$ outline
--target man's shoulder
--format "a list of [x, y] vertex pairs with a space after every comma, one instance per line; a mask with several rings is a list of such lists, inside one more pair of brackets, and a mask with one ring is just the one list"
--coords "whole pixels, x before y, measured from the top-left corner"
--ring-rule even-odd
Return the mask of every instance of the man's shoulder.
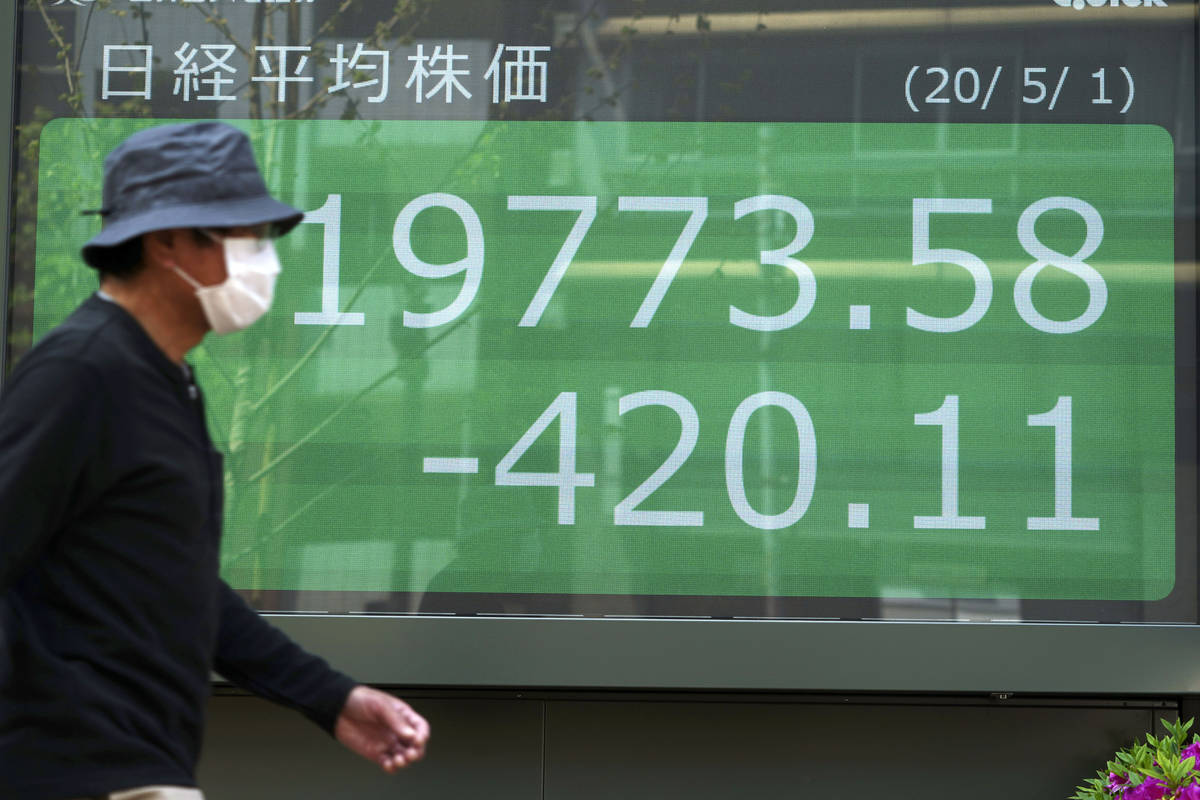
[[11, 380], [18, 381], [24, 373], [34, 370], [52, 368], [59, 372], [97, 375], [114, 372], [123, 372], [136, 362], [136, 345], [121, 317], [122, 311], [113, 304], [94, 296], [83, 303], [66, 319], [43, 337], [16, 365]]

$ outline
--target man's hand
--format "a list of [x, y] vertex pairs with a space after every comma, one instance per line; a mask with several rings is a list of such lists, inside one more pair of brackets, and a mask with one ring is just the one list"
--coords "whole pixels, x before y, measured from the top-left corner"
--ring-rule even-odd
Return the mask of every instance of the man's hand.
[[337, 739], [350, 750], [378, 764], [387, 772], [391, 773], [422, 758], [431, 731], [428, 723], [405, 703], [389, 694], [361, 685], [351, 692], [336, 723], [334, 732]]

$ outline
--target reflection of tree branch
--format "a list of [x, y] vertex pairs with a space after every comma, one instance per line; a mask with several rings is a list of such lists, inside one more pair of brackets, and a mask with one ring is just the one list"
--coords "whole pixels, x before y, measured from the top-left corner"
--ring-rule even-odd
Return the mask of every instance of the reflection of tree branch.
[[[581, 115], [565, 113], [578, 96], [577, 91], [560, 96], [554, 105], [547, 108], [538, 116], [542, 119], [562, 119], [570, 117], [577, 119], [589, 119], [589, 115], [604, 105], [615, 106], [617, 99], [624, 90], [632, 86], [634, 80], [618, 87], [611, 86], [611, 80], [607, 74], [602, 74], [610, 94], [596, 105]], [[597, 48], [593, 37], [584, 37], [584, 26], [591, 23], [602, 0], [593, 0], [587, 10], [577, 14], [573, 27], [555, 40], [563, 45], [578, 47], [596, 56], [602, 55]], [[637, 29], [627, 25], [621, 32], [620, 40], [611, 54], [605, 59], [595, 59], [610, 70], [615, 70], [619, 63], [619, 59], [629, 52]], [[644, 10], [644, 0], [633, 0], [631, 20], [635, 22], [643, 17]], [[497, 118], [504, 120], [509, 118], [509, 106], [503, 105]], [[560, 58], [556, 49], [555, 60]], [[588, 38], [593, 38], [589, 46]]]
[[62, 27], [50, 17], [42, 0], [37, 0], [37, 7], [55, 43], [59, 49], [59, 57], [62, 63], [68, 91], [68, 101], [75, 112], [80, 113], [80, 109], [76, 106], [79, 100], [77, 96], [78, 89], [75, 80], [75, 76], [71, 66], [69, 54], [71, 47], [62, 37]]
[[[309, 348], [297, 361], [274, 385], [249, 407], [248, 416], [256, 413], [276, 394], [297, 375], [302, 368], [310, 361], [335, 330], [337, 326], [329, 325]], [[463, 157], [448, 169], [442, 181], [444, 185], [454, 186], [453, 182], [470, 158], [485, 141], [486, 133], [480, 132]], [[386, 256], [380, 256], [373, 265], [369, 267], [353, 293], [345, 304], [346, 308], [352, 308], [364, 291], [370, 279], [385, 261]], [[498, 134], [494, 131], [492, 137]]]
[[575, 25], [568, 33], [563, 36], [563, 42], [569, 42], [572, 40], [578, 40], [583, 25], [592, 18], [597, 8], [600, 4], [601, 0], [593, 0], [587, 11], [579, 15]]
[[[593, 17], [597, 8], [602, 0], [592, 0], [591, 4], [586, 11], [576, 15], [576, 21], [572, 28], [554, 41], [567, 46], [576, 45], [580, 42], [583, 25]], [[567, 107], [575, 98], [575, 93], [569, 93], [560, 97], [554, 105], [547, 108], [538, 115], [542, 119], [561, 119], [566, 116], [565, 111]], [[501, 105], [495, 119], [506, 121], [510, 119], [509, 112], [511, 107], [506, 103]], [[553, 56], [557, 62], [560, 58], [557, 50]]]
[[[401, 38], [410, 37], [424, 21], [426, 21], [433, 4], [433, 0], [414, 0], [410, 3], [400, 0], [396, 5], [390, 18], [384, 22], [376, 24], [375, 30], [372, 39], [378, 41], [382, 39], [382, 33], [389, 33], [401, 21], [409, 17], [414, 17], [419, 13], [421, 17], [417, 18]], [[414, 4], [417, 10], [411, 9]]]
[[340, 18], [356, 0], [343, 0], [321, 27], [315, 33], [308, 43], [310, 46], [332, 29], [332, 28]]
[[[315, 437], [326, 426], [368, 394], [399, 374], [401, 365], [387, 371], [373, 382], [349, 398], [285, 451], [245, 480], [248, 484], [262, 479], [281, 463], [291, 456]], [[476, 309], [464, 314], [437, 336], [429, 340], [413, 355], [420, 356], [454, 332], [478, 312], [479, 305]]]
[[86, 43], [91, 21], [96, 7], [95, 2], [89, 6], [77, 53], [73, 70], [77, 74], [79, 74], [79, 66]]
[[[250, 114], [253, 118], [262, 118], [263, 114], [262, 103], [262, 95], [257, 84], [251, 81], [251, 90], [249, 98]], [[264, 6], [260, 4], [255, 6], [251, 35], [251, 42], [257, 42], [262, 41], [264, 18]], [[250, 70], [252, 77], [256, 67], [250, 58]]]
[[283, 119], [302, 119], [316, 106], [323, 103], [329, 99], [329, 86], [323, 86], [320, 90], [313, 95], [306, 103], [295, 110], [286, 114], [281, 117]]
[[[245, 57], [253, 74], [255, 70], [254, 55], [251, 51], [250, 44], [243, 45], [234, 34], [226, 18], [209, 10], [202, 5], [196, 4], [196, 10], [234, 46], [236, 51]], [[251, 43], [263, 41], [273, 43], [275, 39], [274, 32], [270, 17], [279, 10], [274, 6], [264, 8], [261, 4], [255, 7], [254, 19], [252, 23]], [[262, 114], [258, 100], [260, 96], [258, 86], [252, 79], [237, 87], [236, 91], [248, 86], [252, 92], [249, 101], [252, 118], [261, 118]], [[348, 4], [355, 0], [346, 0]], [[285, 119], [293, 115], [286, 115]]]
[[135, 10], [135, 13], [140, 22], [142, 30], [142, 41], [148, 43], [150, 39], [148, 29], [147, 21], [150, 13], [140, 8]]
[[[261, 397], [250, 405], [248, 414], [252, 414], [256, 412], [270, 400], [278, 391], [284, 387], [315, 354], [338, 326], [328, 325], [309, 349], [299, 358], [294, 366], [286, 373]], [[353, 295], [347, 302], [345, 307], [352, 307], [364, 291], [367, 283], [376, 271], [384, 262], [382, 255], [367, 271]]]
[[256, 537], [238, 553], [223, 560], [223, 567], [233, 565], [275, 537], [315, 505], [334, 491], [362, 473], [363, 469], [359, 468], [353, 470], [337, 481], [327, 486], [300, 506], [282, 522], [266, 532]]
[[[385, 21], [377, 23], [373, 32], [363, 43], [373, 48], [381, 48], [384, 40], [390, 37], [395, 26], [406, 19], [420, 15], [399, 38], [406, 38], [412, 35], [427, 18], [432, 5], [432, 0], [427, 0], [418, 4], [418, 10], [411, 10], [402, 2], [398, 2], [391, 17]], [[329, 86], [324, 86], [302, 106], [282, 117], [286, 119], [304, 118], [315, 107], [327, 101], [330, 97]], [[337, 17], [352, 4], [355, 0], [344, 0], [342, 4], [309, 41], [308, 46], [312, 47], [317, 41], [331, 26]]]
[[261, 40], [267, 44], [272, 46], [276, 44], [275, 27], [274, 22], [275, 6], [265, 6], [260, 6], [263, 10], [263, 17], [262, 36]]
[[248, 48], [240, 43], [235, 36], [226, 19], [217, 14], [211, 12], [201, 4], [195, 3], [192, 6], [214, 27], [234, 45], [235, 49], [249, 60], [252, 58]]
[[479, 133], [463, 155], [453, 164], [449, 167], [441, 180], [441, 184], [454, 189], [457, 185], [454, 181], [463, 173], [463, 168], [469, 165], [470, 159], [476, 154], [479, 149], [487, 144], [499, 135], [501, 129], [496, 129], [489, 132], [482, 128]]
[[602, 99], [596, 104], [579, 115], [580, 119], [591, 121], [591, 114], [606, 105], [610, 106], [614, 105], [618, 96], [624, 91], [632, 87], [633, 82], [632, 80], [621, 86], [615, 87], [611, 96]]
[[[417, 11], [408, 10], [402, 3], [398, 3], [392, 16], [387, 20], [377, 24], [373, 33], [363, 42], [373, 48], [379, 48], [397, 25], [408, 17], [419, 16], [403, 36], [410, 36], [428, 16], [432, 2], [422, 2]], [[241, 44], [236, 39], [225, 18], [211, 12], [198, 4], [197, 9], [209, 23], [218, 29], [253, 66], [253, 56], [248, 47]], [[273, 6], [264, 12], [260, 6], [256, 11], [254, 30], [252, 37], [255, 42], [261, 40], [273, 43], [275, 39], [274, 28], [268, 16], [276, 11]], [[331, 95], [326, 85], [320, 89], [303, 105], [292, 111], [277, 115], [282, 119], [304, 119], [315, 108], [327, 102]], [[332, 29], [342, 14], [354, 4], [357, 0], [344, 0], [334, 12], [311, 37], [305, 46], [312, 48], [318, 45], [319, 40]]]

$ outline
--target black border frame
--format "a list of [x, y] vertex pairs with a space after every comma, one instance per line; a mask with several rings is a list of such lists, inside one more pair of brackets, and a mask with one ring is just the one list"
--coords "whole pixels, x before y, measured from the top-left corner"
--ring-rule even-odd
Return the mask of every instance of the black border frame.
[[0, 53], [9, 53], [8, 58], [0, 58], [0, 120], [4, 120], [9, 136], [6, 147], [0, 147], [0, 177], [4, 187], [0, 194], [0, 240], [4, 245], [0, 250], [0, 387], [8, 371], [8, 342], [10, 294], [12, 278], [11, 259], [12, 190], [13, 182], [13, 152], [16, 144], [13, 132], [18, 117], [15, 105], [17, 68], [19, 56], [18, 39], [18, 0], [0, 0]]

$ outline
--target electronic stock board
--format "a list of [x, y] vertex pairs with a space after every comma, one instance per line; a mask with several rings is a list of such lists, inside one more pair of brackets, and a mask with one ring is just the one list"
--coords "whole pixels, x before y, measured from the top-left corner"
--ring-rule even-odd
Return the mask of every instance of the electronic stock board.
[[[444, 630], [458, 648], [472, 619], [503, 644], [506, 631], [533, 630], [530, 641], [665, 620], [655, 631], [725, 631], [755, 647], [756, 628], [797, 643], [833, 631], [843, 646], [885, 626], [954, 621], [985, 630], [1084, 623], [1196, 624], [1195, 393], [1195, 5], [1183, 2], [803, 3], [345, 3], [69, 1], [21, 6], [9, 353], [15, 359], [96, 287], [77, 250], [95, 230], [103, 155], [137, 129], [178, 119], [221, 118], [249, 133], [274, 194], [306, 211], [304, 223], [277, 244], [284, 267], [271, 314], [243, 334], [209, 338], [190, 356], [206, 392], [211, 430], [227, 458], [223, 577], [260, 609], [379, 631]], [[508, 673], [479, 664], [478, 683], [605, 683], [521, 666]], [[800, 672], [768, 684], [791, 688], [839, 687]], [[733, 668], [709, 684], [756, 687]], [[383, 678], [438, 682], [398, 667]], [[670, 684], [635, 672], [617, 682]]]

